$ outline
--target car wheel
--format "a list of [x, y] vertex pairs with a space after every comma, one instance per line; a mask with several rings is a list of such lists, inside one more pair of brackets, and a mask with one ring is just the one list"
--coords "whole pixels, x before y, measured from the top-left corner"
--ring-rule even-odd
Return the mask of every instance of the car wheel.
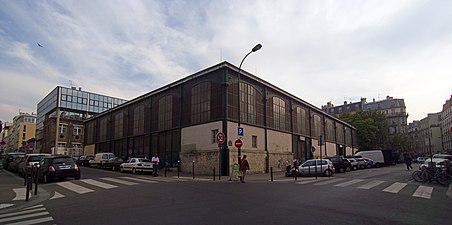
[[380, 166], [380, 163], [376, 163], [375, 166], [376, 168], [380, 168], [381, 164]]
[[332, 170], [328, 169], [326, 170], [325, 170], [324, 174], [326, 177], [330, 177], [332, 174]]
[[124, 173], [124, 168], [122, 167], [120, 167], [120, 172], [123, 173]]
[[351, 171], [351, 167], [346, 167], [346, 171], [349, 172]]
[[135, 174], [136, 174], [136, 169], [134, 168], [132, 168], [132, 173]]
[[[339, 172], [342, 173], [346, 172], [345, 171], [345, 169], [343, 168], [339, 168]], [[326, 171], [325, 170], [325, 172], [326, 172]]]
[[360, 168], [361, 169], [365, 169], [366, 168], [365, 165], [361, 165]]
[[353, 170], [357, 170], [359, 168], [357, 166], [353, 166]]

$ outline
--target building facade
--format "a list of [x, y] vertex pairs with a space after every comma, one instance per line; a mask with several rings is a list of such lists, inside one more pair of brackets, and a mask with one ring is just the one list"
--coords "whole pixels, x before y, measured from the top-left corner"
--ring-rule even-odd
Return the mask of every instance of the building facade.
[[419, 153], [423, 155], [428, 155], [442, 152], [442, 144], [440, 124], [441, 118], [441, 112], [436, 113], [430, 113], [424, 118], [420, 120], [419, 127], [419, 131], [418, 136], [421, 141], [419, 148]]
[[[238, 160], [239, 150], [233, 145], [239, 137], [243, 142], [240, 155], [246, 154], [250, 163], [251, 171], [256, 173], [267, 172], [271, 166], [275, 170], [283, 170], [293, 158], [306, 159], [337, 155], [352, 155], [356, 150], [356, 128], [324, 112], [312, 105], [245, 71], [241, 72], [240, 83], [238, 79], [238, 68], [227, 62], [223, 62], [141, 96], [115, 108], [102, 113], [85, 121], [85, 152], [111, 152], [120, 157], [150, 157], [155, 153], [159, 154], [162, 163], [169, 165], [180, 163], [182, 171], [191, 171], [194, 162], [197, 173], [211, 174], [213, 167], [220, 168], [222, 175], [227, 175], [232, 164]], [[225, 142], [219, 146], [215, 136], [220, 132], [225, 135]], [[240, 108], [240, 122], [243, 134], [238, 134], [239, 110]], [[319, 146], [320, 135], [324, 141], [323, 145]]]
[[441, 131], [442, 139], [443, 151], [452, 154], [452, 95], [446, 102], [443, 106], [441, 114]]
[[388, 135], [405, 134], [407, 131], [407, 119], [408, 115], [406, 111], [406, 107], [403, 99], [395, 99], [391, 96], [387, 96], [384, 100], [375, 101], [375, 99], [371, 102], [367, 102], [365, 98], [361, 98], [360, 102], [350, 103], [344, 102], [344, 105], [335, 106], [330, 102], [327, 103], [327, 105], [322, 106], [322, 110], [328, 113], [337, 117], [343, 113], [352, 113], [361, 110], [365, 111], [368, 110], [376, 110], [382, 112], [386, 115], [388, 126]]
[[9, 122], [5, 122], [4, 124], [3, 122], [3, 126], [1, 134], [1, 141], [0, 148], [2, 153], [5, 152], [13, 152], [15, 149], [13, 145], [13, 142], [10, 142], [11, 134], [13, 128], [13, 124]]
[[57, 154], [76, 155], [83, 155], [84, 127], [83, 120], [124, 103], [126, 100], [121, 99], [89, 92], [83, 91], [74, 87], [69, 88], [58, 86], [53, 90], [38, 103], [37, 108], [36, 135], [36, 144], [37, 152]]
[[34, 140], [35, 136], [36, 120], [36, 115], [32, 113], [32, 114], [21, 112], [13, 118], [13, 124], [6, 123], [3, 132], [4, 132], [2, 136], [4, 144], [3, 148], [5, 152], [13, 152], [17, 151], [29, 153], [33, 152], [34, 148], [34, 145], [30, 145], [27, 143], [31, 140]]

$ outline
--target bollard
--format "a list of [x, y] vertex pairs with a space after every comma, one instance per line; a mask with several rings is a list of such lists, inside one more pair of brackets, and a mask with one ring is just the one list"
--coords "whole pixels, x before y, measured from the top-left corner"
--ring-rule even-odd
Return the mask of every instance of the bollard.
[[192, 171], [193, 179], [195, 179], [195, 162], [193, 159], [192, 167]]
[[33, 189], [33, 185], [34, 171], [34, 165], [33, 163], [31, 167], [30, 178], [30, 182], [31, 180], [29, 188], [28, 190], [32, 191], [31, 190]]
[[30, 200], [29, 199], [29, 192], [32, 180], [31, 176], [29, 177], [27, 177], [26, 193], [26, 201]]
[[167, 177], [167, 163], [165, 163], [164, 172], [164, 177]]
[[215, 169], [217, 168], [213, 167], [213, 181], [215, 181], [216, 177]]
[[177, 177], [180, 178], [180, 175], [179, 177], [181, 168], [180, 164], [180, 160], [178, 160], [178, 166], [177, 173]]
[[26, 186], [27, 182], [28, 171], [28, 167], [25, 166], [24, 173], [24, 186]]
[[35, 178], [35, 193], [33, 194], [37, 195], [38, 186], [39, 180], [39, 166], [36, 167]]
[[271, 183], [272, 181], [273, 183], [273, 167], [270, 167]]

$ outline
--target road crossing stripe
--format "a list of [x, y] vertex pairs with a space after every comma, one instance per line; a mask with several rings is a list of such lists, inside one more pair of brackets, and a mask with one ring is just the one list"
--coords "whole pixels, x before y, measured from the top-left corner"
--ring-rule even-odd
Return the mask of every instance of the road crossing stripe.
[[113, 178], [101, 178], [101, 179], [113, 182], [122, 184], [127, 185], [135, 185], [139, 183], [131, 182], [127, 181]]
[[385, 192], [393, 193], [397, 193], [407, 185], [407, 183], [401, 183], [397, 182], [388, 187], [383, 190]]
[[[20, 200], [25, 200], [26, 198], [26, 189], [25, 187], [23, 188], [14, 188], [13, 191], [15, 192], [16, 196], [13, 200], [13, 201]], [[32, 193], [30, 191], [29, 195], [30, 199], [32, 197]]]
[[313, 180], [308, 180], [297, 182], [295, 183], [298, 184], [307, 184], [317, 182], [320, 180], [311, 179]]
[[344, 187], [348, 186], [364, 181], [364, 179], [353, 179], [353, 180], [338, 184], [337, 184], [333, 186], [340, 187]]
[[364, 189], [370, 189], [383, 183], [384, 183], [384, 181], [380, 181], [376, 180], [374, 181], [372, 181], [366, 184], [360, 186], [357, 188]]
[[14, 223], [6, 224], [9, 225], [28, 225], [42, 223], [46, 222], [53, 221], [53, 218], [51, 217], [44, 217], [46, 218], [42, 218], [30, 220]]
[[49, 212], [46, 211], [44, 212], [35, 213], [31, 214], [23, 215], [12, 217], [11, 217], [0, 219], [0, 224], [5, 224], [3, 223], [8, 222], [18, 220], [26, 219], [28, 218], [41, 216], [45, 215], [49, 215]]
[[333, 178], [335, 179], [331, 179], [317, 183], [313, 184], [316, 185], [324, 185], [332, 183], [342, 181], [347, 179], [344, 178]]
[[6, 208], [10, 207], [15, 205], [13, 204], [0, 204], [0, 209]]
[[16, 216], [17, 215], [30, 213], [37, 212], [45, 210], [45, 208], [37, 208], [39, 209], [35, 209], [25, 210], [17, 212], [2, 214], [0, 214], [0, 218], [8, 217], [12, 216]]
[[94, 192], [94, 190], [90, 189], [84, 187], [73, 183], [69, 181], [64, 181], [66, 182], [57, 183], [57, 185], [58, 185], [74, 192], [79, 193], [77, 194], [82, 194], [92, 192]]
[[109, 189], [119, 187], [117, 186], [106, 183], [98, 181], [91, 179], [84, 179], [79, 181], [95, 186], [100, 187], [105, 189]]
[[[148, 177], [142, 176], [138, 176], [138, 178], [149, 180], [151, 180], [161, 182], [175, 182], [175, 180], [173, 180], [166, 178], [158, 177], [160, 178], [154, 177]], [[186, 181], [184, 180], [179, 180], [182, 181]]]
[[38, 204], [40, 205], [37, 205], [25, 208], [23, 209], [26, 210], [35, 208], [44, 207], [42, 204]]
[[65, 196], [58, 192], [53, 193], [55, 194], [50, 198], [50, 200], [55, 199], [61, 198], [65, 197]]
[[431, 187], [420, 185], [412, 196], [417, 197], [428, 199], [431, 199], [431, 195], [433, 190], [433, 187]]
[[153, 183], [157, 183], [157, 181], [145, 179], [142, 179], [130, 177], [119, 177], [122, 179], [126, 179], [140, 182]]

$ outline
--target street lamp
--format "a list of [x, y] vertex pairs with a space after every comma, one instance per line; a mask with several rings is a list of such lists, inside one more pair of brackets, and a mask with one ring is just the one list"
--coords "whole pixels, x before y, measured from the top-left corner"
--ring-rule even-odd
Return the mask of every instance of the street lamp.
[[[241, 67], [244, 61], [247, 57], [248, 55], [261, 49], [262, 48], [262, 44], [258, 44], [254, 47], [253, 47], [251, 51], [245, 55], [240, 64], [238, 72], [238, 129], [240, 128], [241, 124], [241, 106], [240, 89], [240, 77]], [[241, 147], [238, 147], [238, 162], [240, 166], [241, 154]]]

